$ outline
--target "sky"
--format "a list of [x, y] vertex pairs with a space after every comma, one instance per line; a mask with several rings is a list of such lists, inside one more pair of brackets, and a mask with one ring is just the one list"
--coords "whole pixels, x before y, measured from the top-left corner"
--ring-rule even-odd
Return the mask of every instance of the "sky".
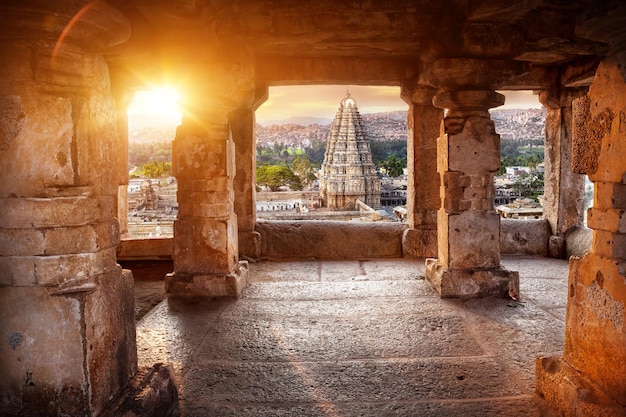
[[[357, 103], [360, 113], [365, 114], [400, 110], [407, 111], [407, 105], [400, 97], [400, 87], [380, 86], [376, 87], [368, 86], [318, 85], [309, 86], [270, 87], [268, 100], [260, 106], [256, 113], [256, 120], [261, 123], [271, 120], [280, 120], [295, 116], [323, 117], [329, 119], [333, 118], [339, 106], [339, 102], [344, 98], [348, 89]], [[506, 98], [505, 104], [498, 109], [514, 109], [541, 108], [537, 97], [531, 91], [507, 92], [502, 92]]]
[[[309, 86], [270, 87], [268, 100], [260, 106], [256, 113], [256, 122], [278, 121], [294, 117], [311, 117], [332, 119], [336, 113], [340, 102], [346, 95], [348, 90], [358, 106], [360, 113], [365, 114], [400, 110], [407, 111], [407, 105], [400, 97], [400, 87], [374, 86], [314, 85]], [[128, 110], [129, 114], [149, 114], [164, 118], [171, 118], [180, 121], [180, 112], [177, 106], [180, 95], [169, 87], [162, 87], [152, 90], [150, 95], [145, 92], [136, 92], [135, 99]], [[541, 108], [538, 98], [529, 91], [512, 92], [508, 91], [503, 93], [506, 97], [505, 105], [499, 109], [523, 108]]]

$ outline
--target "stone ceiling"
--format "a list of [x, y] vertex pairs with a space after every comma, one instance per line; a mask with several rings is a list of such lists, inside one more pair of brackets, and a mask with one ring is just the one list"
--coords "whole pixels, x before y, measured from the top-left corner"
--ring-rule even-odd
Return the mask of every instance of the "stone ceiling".
[[[621, 0], [594, 1], [546, 0], [284, 0], [109, 0], [130, 23], [130, 38], [127, 42], [75, 37], [74, 42], [117, 44], [104, 51], [114, 71], [124, 68], [146, 73], [156, 73], [176, 61], [193, 60], [199, 53], [217, 46], [228, 54], [247, 54], [255, 61], [260, 79], [269, 83], [337, 82], [352, 80], [367, 83], [396, 83], [400, 80], [419, 77], [434, 64], [458, 70], [476, 60], [485, 61], [477, 67], [498, 71], [509, 81], [498, 80], [497, 85], [512, 88], [538, 88], [549, 77], [569, 71], [566, 84], [581, 85], [586, 83], [598, 60], [614, 49], [626, 49], [626, 3]], [[15, 0], [0, 4], [0, 23], [13, 29], [24, 29], [27, 18], [50, 31], [50, 10], [58, 18], [59, 28], [86, 4], [80, 0], [31, 0], [28, 7]], [[118, 17], [103, 10], [90, 15], [88, 24], [103, 25], [112, 22], [122, 39], [127, 36]], [[352, 66], [344, 81], [340, 74], [345, 66]], [[429, 83], [446, 82], [430, 74]], [[459, 75], [452, 71], [445, 77], [454, 78]]]

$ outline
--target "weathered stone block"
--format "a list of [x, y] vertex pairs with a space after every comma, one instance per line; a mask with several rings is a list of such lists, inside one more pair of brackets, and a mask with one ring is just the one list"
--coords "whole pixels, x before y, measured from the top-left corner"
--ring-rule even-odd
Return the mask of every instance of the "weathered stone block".
[[65, 43], [62, 48], [54, 48], [54, 45], [51, 43], [35, 49], [34, 70], [36, 81], [47, 83], [54, 85], [62, 85], [77, 90], [88, 90], [91, 86], [91, 61], [81, 48], [71, 44]]
[[255, 259], [260, 258], [261, 244], [261, 237], [260, 233], [253, 231], [239, 229], [238, 239], [239, 245], [239, 251], [240, 257]]
[[[127, 160], [120, 159], [118, 155], [124, 155], [125, 151], [116, 129], [110, 129], [117, 124], [117, 113], [114, 100], [110, 95], [93, 93], [85, 99], [81, 98], [74, 99], [72, 103], [76, 122], [75, 135], [78, 175], [80, 181], [92, 184], [95, 195], [111, 196], [115, 197], [117, 193], [117, 186], [127, 181]], [[94, 161], [96, 161], [100, 169], [94, 169]]]
[[610, 182], [594, 182], [595, 189], [594, 198], [594, 208], [601, 209], [622, 209], [626, 210], [626, 184]]
[[3, 256], [0, 259], [0, 286], [8, 286], [12, 285], [17, 286], [33, 286], [37, 284], [35, 274], [35, 263], [33, 257]]
[[566, 233], [565, 238], [566, 254], [565, 259], [569, 259], [571, 256], [582, 257], [589, 253], [591, 250], [593, 235], [592, 229], [585, 227], [576, 227], [571, 229]]
[[172, 259], [173, 253], [173, 245], [174, 239], [170, 237], [166, 238], [160, 237], [162, 238], [139, 239], [122, 239], [122, 240], [117, 248], [117, 260], [165, 260]]
[[237, 256], [236, 247], [237, 243], [236, 218], [232, 215], [228, 218], [223, 219], [201, 218], [179, 219], [174, 222], [174, 255], [175, 271], [184, 274], [215, 274], [228, 273], [233, 270]]
[[116, 264], [116, 249], [113, 247], [108, 249], [92, 253], [85, 253], [65, 255], [45, 256], [33, 257], [36, 274], [36, 279], [39, 285], [50, 286], [55, 286], [68, 281], [77, 280], [86, 280], [96, 276], [105, 274], [111, 270]]
[[461, 133], [453, 135], [448, 135], [448, 169], [452, 171], [459, 171], [466, 175], [486, 175], [490, 173], [495, 172], [500, 168], [500, 136], [495, 134], [494, 123], [488, 117], [470, 117], [465, 120], [465, 125], [464, 129]]
[[0, 228], [0, 256], [7, 256], [43, 255], [45, 251], [45, 246], [44, 233], [42, 230], [32, 229], [8, 229]]
[[16, 95], [0, 96], [0, 150], [5, 151], [9, 150], [13, 142], [19, 135], [25, 123], [25, 116], [22, 98]]
[[105, 220], [113, 220], [114, 201], [113, 197], [100, 197], [96, 198], [86, 197], [59, 197], [57, 198], [8, 198], [0, 199], [0, 224], [8, 228], [28, 228], [32, 227], [39, 228], [65, 226], [80, 226]]
[[490, 214], [474, 211], [467, 211], [460, 214], [448, 216], [448, 225], [449, 243], [448, 249], [449, 265], [445, 265], [452, 269], [477, 268], [498, 268], [500, 264], [500, 229], [499, 224], [500, 220], [498, 214]]
[[[9, 126], [19, 123], [19, 130], [15, 125], [8, 133], [14, 135], [9, 144], [8, 137], [4, 139], [5, 155], [0, 161], [0, 196], [6, 196], [11, 194], [22, 195], [40, 195], [43, 187], [68, 186], [72, 185], [74, 180], [74, 170], [72, 164], [72, 153], [71, 148], [73, 123], [71, 113], [71, 104], [70, 99], [34, 93], [21, 95], [23, 106], [17, 114], [18, 120], [8, 120]], [[31, 158], [36, 154], [41, 156], [37, 158]], [[36, 122], [44, 119], [46, 123]], [[5, 111], [10, 110], [5, 107]]]
[[5, 287], [0, 289], [0, 334], [4, 335], [0, 348], [0, 361], [3, 365], [3, 376], [0, 380], [0, 390], [3, 394], [3, 400], [0, 404], [0, 415], [25, 415], [30, 412], [36, 416], [43, 410], [49, 410], [51, 406], [68, 414], [82, 415], [87, 408], [88, 396], [86, 371], [83, 367], [84, 343], [80, 302], [78, 298], [50, 296], [45, 288]]
[[[614, 232], [621, 232], [620, 228], [624, 226], [625, 220], [624, 210], [614, 210], [610, 209], [606, 210], [593, 207], [588, 210], [588, 216], [587, 223], [589, 227], [593, 229]], [[626, 232], [625, 228], [623, 232]]]
[[[450, 58], [442, 58], [435, 61], [420, 74], [420, 81], [433, 87], [457, 90], [473, 88], [495, 89], [503, 81], [527, 71], [528, 66], [524, 63], [510, 60], [494, 59]], [[504, 104], [504, 96], [503, 98], [486, 100], [483, 107], [492, 108]], [[435, 105], [440, 108], [452, 108], [437, 101]]]
[[[570, 287], [567, 320], [567, 327], [564, 359], [608, 395], [615, 400], [626, 398], [626, 349], [626, 333], [624, 325], [626, 321], [626, 287], [623, 275], [619, 272], [618, 263], [609, 258], [605, 258], [595, 252], [580, 259], [571, 259], [570, 265], [569, 283]], [[605, 366], [597, 366], [597, 364], [608, 364]]]
[[[261, 258], [271, 260], [304, 259], [318, 258], [325, 259], [359, 259], [393, 257], [402, 257], [402, 235], [407, 226], [403, 224], [365, 223], [317, 221], [259, 221], [254, 229], [261, 234]], [[358, 247], [349, 242], [359, 242]]]
[[117, 220], [114, 219], [110, 221], [98, 223], [93, 226], [96, 231], [96, 235], [97, 249], [101, 250], [105, 249], [114, 248], [118, 246], [120, 242], [120, 226]]
[[235, 264], [235, 266], [231, 272], [220, 274], [191, 274], [176, 272], [167, 275], [165, 281], [165, 290], [169, 296], [186, 297], [239, 297], [248, 284], [248, 266], [247, 261], [240, 261]]
[[553, 236], [555, 235], [549, 237], [548, 244], [548, 252], [549, 256], [553, 258], [562, 259], [566, 257], [566, 241], [564, 237], [560, 236]]
[[505, 254], [518, 254], [542, 256], [548, 256], [548, 242], [551, 236], [550, 224], [545, 220], [541, 219], [535, 220], [512, 220], [500, 219], [500, 253]]
[[84, 308], [85, 338], [89, 345], [85, 346], [86, 362], [89, 370], [88, 375], [91, 392], [90, 397], [91, 404], [94, 414], [98, 414], [111, 399], [111, 393], [120, 393], [126, 386], [129, 380], [136, 371], [137, 361], [136, 339], [134, 319], [133, 277], [131, 271], [123, 270], [118, 266], [114, 266], [107, 274], [99, 276], [96, 280], [98, 284], [95, 291], [84, 296]]
[[476, 56], [484, 56], [496, 58], [509, 56], [513, 57], [522, 52], [523, 46], [523, 40], [522, 36], [514, 27], [505, 24], [475, 22], [471, 23], [466, 23], [463, 29], [462, 38], [463, 45], [462, 49], [464, 53]]
[[603, 257], [617, 259], [626, 259], [626, 234], [608, 232], [600, 230], [594, 230], [593, 237], [593, 252], [598, 255]]
[[221, 202], [223, 203], [193, 204], [191, 207], [191, 217], [207, 218], [220, 219], [225, 219], [230, 217], [233, 210], [233, 204], [228, 202]]
[[92, 226], [83, 226], [81, 227], [58, 227], [45, 230], [45, 246], [44, 255], [57, 255], [74, 254], [88, 252], [96, 252], [98, 248], [97, 241], [98, 237], [96, 233], [96, 229]]
[[482, 269], [475, 268], [461, 269], [447, 269], [437, 261], [437, 259], [430, 258], [426, 260], [426, 276], [436, 290], [442, 298], [476, 298], [489, 296], [501, 298], [510, 298], [510, 293], [519, 294], [519, 276], [518, 272], [508, 271], [500, 268]]
[[402, 238], [402, 252], [405, 257], [421, 258], [437, 256], [437, 243], [438, 241], [436, 229], [421, 229], [417, 228], [415, 229], [411, 228], [404, 231]]
[[228, 131], [227, 128], [221, 132], [223, 141], [211, 140], [208, 138], [204, 138], [189, 136], [180, 139], [177, 132], [177, 139], [172, 143], [173, 166], [173, 174], [179, 179], [179, 183], [184, 182], [184, 178], [204, 179], [208, 179], [227, 176], [228, 168], [228, 158], [227, 145]]

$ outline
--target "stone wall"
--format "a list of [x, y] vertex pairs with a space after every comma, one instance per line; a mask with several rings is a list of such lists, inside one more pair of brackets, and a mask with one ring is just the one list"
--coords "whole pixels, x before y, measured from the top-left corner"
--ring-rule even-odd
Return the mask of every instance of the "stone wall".
[[[392, 223], [359, 223], [328, 221], [259, 221], [256, 227], [262, 246], [262, 252], [255, 255], [260, 259], [284, 260], [320, 258], [329, 259], [359, 259], [381, 257], [414, 257], [412, 251], [407, 253], [402, 237], [408, 226], [404, 224]], [[548, 256], [549, 223], [545, 220], [502, 220], [500, 236], [501, 252], [506, 255]], [[124, 239], [119, 243], [117, 255], [119, 260], [162, 259], [172, 259], [173, 238], [152, 238], [150, 239]], [[584, 245], [584, 238], [578, 237], [577, 241], [583, 240]], [[372, 243], [363, 245], [363, 241]], [[389, 242], [381, 242], [384, 238]], [[397, 245], [400, 238], [401, 245]]]

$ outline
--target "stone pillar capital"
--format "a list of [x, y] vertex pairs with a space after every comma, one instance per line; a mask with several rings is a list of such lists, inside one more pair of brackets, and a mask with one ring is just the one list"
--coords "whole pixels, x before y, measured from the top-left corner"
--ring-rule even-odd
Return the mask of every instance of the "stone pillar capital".
[[504, 104], [505, 99], [503, 95], [491, 90], [461, 90], [457, 91], [445, 91], [438, 94], [433, 98], [433, 105], [438, 108], [449, 110], [444, 119], [445, 133], [454, 134], [460, 133], [463, 129], [467, 118], [472, 117], [490, 118], [489, 113], [487, 109], [500, 106]]
[[400, 97], [408, 104], [413, 104], [423, 106], [432, 105], [432, 101], [437, 92], [437, 89], [426, 85], [422, 85], [412, 81], [407, 81], [402, 83]]
[[536, 93], [541, 104], [550, 109], [557, 109], [571, 106], [572, 101], [586, 94], [588, 90], [587, 86], [577, 88], [556, 88], [545, 90], [541, 90]]
[[505, 97], [501, 94], [491, 90], [460, 90], [458, 91], [445, 91], [438, 94], [433, 98], [433, 105], [438, 108], [453, 110], [486, 110], [503, 105], [505, 101]]

